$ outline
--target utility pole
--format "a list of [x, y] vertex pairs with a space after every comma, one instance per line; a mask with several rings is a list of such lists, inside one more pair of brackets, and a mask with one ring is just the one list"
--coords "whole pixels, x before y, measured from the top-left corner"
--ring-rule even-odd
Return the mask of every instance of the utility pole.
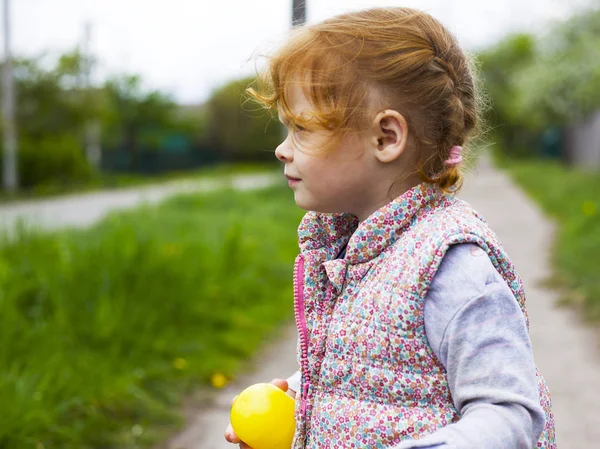
[[306, 22], [306, 0], [292, 0], [292, 26], [303, 26]]
[[[306, 0], [292, 0], [292, 28], [299, 26], [303, 26], [306, 22]], [[284, 125], [280, 125], [282, 137], [282, 139], [287, 139], [288, 131]]]
[[[86, 157], [91, 167], [98, 168], [100, 164], [101, 156], [100, 133], [101, 133], [99, 120], [95, 119], [89, 119], [85, 126], [85, 141]], [[89, 21], [85, 23], [84, 31], [83, 52], [83, 77], [84, 87], [86, 94], [92, 96], [92, 85], [91, 78], [93, 59], [91, 48], [92, 25]]]
[[15, 119], [15, 105], [13, 64], [11, 50], [10, 33], [11, 35], [10, 24], [11, 20], [10, 13], [10, 0], [4, 0], [4, 49], [5, 57], [3, 75], [2, 104], [3, 106], [3, 144], [4, 148], [3, 157], [3, 187], [7, 192], [12, 193], [16, 192], [18, 188], [17, 157], [17, 145]]

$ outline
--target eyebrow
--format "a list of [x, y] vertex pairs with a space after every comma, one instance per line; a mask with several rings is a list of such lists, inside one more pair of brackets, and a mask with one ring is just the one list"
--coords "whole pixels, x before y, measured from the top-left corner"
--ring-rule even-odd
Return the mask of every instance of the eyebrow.
[[278, 118], [282, 123], [287, 124], [295, 123], [302, 124], [306, 124], [312, 121], [310, 120], [305, 119], [301, 116], [305, 113], [305, 111], [301, 111], [300, 115], [293, 115], [290, 117], [289, 115], [281, 113], [280, 111], [278, 114]]

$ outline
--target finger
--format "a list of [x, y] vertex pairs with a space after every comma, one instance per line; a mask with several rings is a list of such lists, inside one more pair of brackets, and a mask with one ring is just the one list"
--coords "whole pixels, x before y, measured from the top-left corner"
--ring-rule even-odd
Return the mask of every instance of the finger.
[[224, 433], [224, 437], [227, 442], [232, 443], [231, 438], [232, 429], [231, 431], [231, 425], [229, 425], [225, 431]]
[[237, 436], [233, 430], [231, 423], [227, 428], [225, 432], [225, 438], [229, 443], [233, 443], [236, 444], [241, 442], [241, 441]]
[[288, 390], [288, 383], [286, 380], [282, 379], [273, 379], [270, 383], [276, 386], [285, 392]]
[[249, 446], [244, 443], [240, 443], [239, 447], [241, 448], [239, 449], [251, 449], [250, 446]]

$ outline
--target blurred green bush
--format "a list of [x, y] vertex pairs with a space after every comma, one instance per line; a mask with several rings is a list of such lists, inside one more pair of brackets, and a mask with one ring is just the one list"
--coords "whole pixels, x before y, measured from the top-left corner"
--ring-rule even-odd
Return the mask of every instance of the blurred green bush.
[[256, 161], [276, 161], [274, 154], [275, 149], [284, 138], [284, 130], [276, 117], [249, 99], [246, 90], [256, 79], [251, 77], [230, 82], [215, 91], [206, 106], [207, 114], [207, 137], [208, 146], [219, 150], [227, 161], [239, 162]]
[[[70, 134], [55, 134], [41, 136], [34, 139], [25, 137], [21, 138], [18, 146], [17, 165], [20, 187], [24, 190], [30, 192], [36, 192], [68, 190], [69, 186], [85, 185], [94, 179], [94, 173], [85, 158], [84, 153], [79, 141]], [[0, 174], [3, 168], [3, 159], [0, 157]], [[0, 152], [3, 150], [0, 144]]]
[[42, 187], [49, 185], [64, 185], [88, 182], [92, 177], [92, 171], [84, 156], [84, 152], [78, 140], [68, 134], [44, 136], [38, 140], [24, 139], [19, 142], [18, 164], [20, 184], [25, 188]]
[[541, 35], [519, 34], [510, 36], [496, 45], [478, 54], [478, 58], [481, 63], [481, 72], [491, 104], [487, 119], [492, 130], [491, 137], [505, 155], [515, 157], [544, 156], [558, 151], [548, 149], [548, 136], [553, 135], [570, 124], [582, 122], [600, 108], [600, 9], [590, 9], [551, 25]]
[[13, 449], [40, 448], [50, 449], [137, 448], [156, 440], [177, 421], [176, 409], [186, 391], [203, 384], [221, 386], [278, 325], [292, 318], [291, 266], [297, 250], [295, 230], [301, 215], [286, 186], [242, 193], [231, 191], [175, 198], [158, 207], [144, 207], [130, 212], [114, 214], [90, 230], [45, 234], [24, 230], [0, 247], [0, 447]]
[[[131, 162], [131, 172], [142, 151], [174, 150], [191, 152], [201, 146], [205, 133], [203, 107], [180, 107], [168, 93], [148, 89], [139, 76], [126, 74], [115, 75], [100, 85], [88, 87], [82, 85], [81, 81], [89, 61], [78, 50], [61, 54], [57, 60], [49, 61], [44, 57], [15, 60], [14, 69], [16, 100], [15, 118], [18, 138], [17, 142], [21, 190], [29, 193], [38, 191], [61, 190], [55, 187], [66, 183], [86, 187], [92, 171], [101, 167], [88, 167], [84, 149], [86, 132], [92, 123], [101, 131], [100, 139], [104, 150], [122, 150]], [[80, 155], [76, 154], [77, 147]]]

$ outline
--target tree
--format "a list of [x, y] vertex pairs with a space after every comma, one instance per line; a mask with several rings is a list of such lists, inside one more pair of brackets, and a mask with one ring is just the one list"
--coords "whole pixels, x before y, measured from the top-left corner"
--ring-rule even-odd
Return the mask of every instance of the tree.
[[517, 141], [522, 138], [521, 131], [524, 124], [516, 109], [517, 98], [520, 93], [515, 81], [517, 74], [522, 68], [530, 65], [536, 56], [536, 46], [534, 37], [528, 34], [516, 34], [506, 39], [490, 49], [478, 55], [481, 65], [481, 70], [486, 90], [492, 102], [492, 107], [488, 111], [487, 120], [496, 132], [492, 133], [496, 139], [500, 139], [502, 145], [510, 151], [517, 148]]
[[64, 55], [49, 69], [44, 69], [43, 57], [28, 59], [19, 59], [15, 61], [16, 113], [16, 120], [19, 128], [18, 171], [23, 187], [28, 188], [53, 182], [66, 183], [83, 180], [91, 175], [91, 171], [85, 160], [81, 143], [84, 123], [98, 111], [93, 108], [89, 95], [82, 91], [76, 81], [81, 70], [81, 55], [76, 51]]
[[583, 121], [592, 113], [600, 109], [600, 34], [600, 9], [577, 15], [564, 22], [557, 24], [541, 42], [539, 56], [534, 64], [529, 64], [516, 74], [515, 83], [518, 87], [518, 101], [516, 105], [517, 115], [530, 117], [530, 122], [538, 128], [550, 125], [559, 126]]
[[600, 46], [600, 10], [589, 10], [549, 27], [547, 34], [536, 37], [524, 34], [511, 36], [478, 56], [482, 63], [482, 72], [486, 87], [494, 107], [488, 119], [496, 129], [495, 136], [508, 154], [532, 154], [532, 149], [541, 145], [540, 136], [549, 130], [553, 132], [570, 124], [583, 121], [592, 113], [600, 109]]
[[214, 92], [207, 105], [208, 119], [207, 137], [209, 144], [223, 152], [228, 160], [270, 160], [274, 158], [273, 152], [281, 140], [282, 131], [277, 120], [267, 111], [248, 99], [246, 89], [255, 79], [251, 77], [230, 82]]
[[148, 91], [144, 90], [140, 77], [136, 75], [124, 75], [110, 79], [106, 84], [104, 90], [106, 113], [104, 117], [104, 124], [109, 145], [116, 146], [122, 146], [136, 156], [140, 148], [140, 134], [144, 129], [155, 128], [168, 128], [173, 125], [177, 108], [176, 104], [169, 95], [155, 90]]
[[34, 141], [50, 133], [69, 133], [78, 134], [82, 132], [83, 126], [87, 119], [100, 112], [92, 107], [94, 103], [86, 92], [82, 91], [76, 80], [80, 75], [82, 65], [82, 57], [77, 51], [62, 56], [53, 68], [46, 70], [42, 68], [42, 58], [16, 60], [15, 66], [16, 100], [18, 105], [16, 118], [19, 125], [19, 133]]

